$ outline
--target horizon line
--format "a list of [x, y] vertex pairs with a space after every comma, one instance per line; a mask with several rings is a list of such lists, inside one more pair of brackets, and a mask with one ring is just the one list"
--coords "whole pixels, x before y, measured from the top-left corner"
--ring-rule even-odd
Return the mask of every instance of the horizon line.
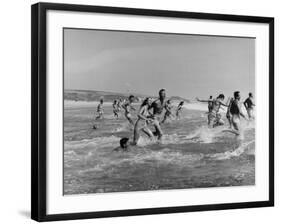
[[[155, 95], [150, 95], [139, 93], [134, 92], [130, 93], [115, 92], [102, 90], [97, 90], [81, 89], [68, 89], [64, 88], [64, 92], [65, 90], [68, 91], [80, 91], [95, 92], [95, 91], [98, 92], [104, 92], [116, 94], [121, 94], [126, 95], [127, 93], [128, 97], [130, 95], [142, 95], [148, 97], [152, 96], [153, 97], [159, 97]], [[185, 100], [191, 100], [186, 98], [187, 97], [184, 97], [177, 95], [172, 95], [169, 97], [166, 98], [179, 97]]]

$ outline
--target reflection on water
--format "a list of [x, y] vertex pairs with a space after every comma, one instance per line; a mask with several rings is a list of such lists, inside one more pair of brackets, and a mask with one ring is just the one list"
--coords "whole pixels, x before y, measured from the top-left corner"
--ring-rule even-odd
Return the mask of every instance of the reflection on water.
[[[128, 124], [123, 115], [117, 120], [113, 118], [111, 106], [105, 106], [105, 119], [101, 121], [93, 121], [95, 108], [90, 104], [82, 106], [66, 106], [64, 113], [64, 193], [69, 194], [97, 193], [110, 192], [135, 191], [162, 189], [172, 189], [206, 187], [251, 185], [255, 184], [255, 158], [254, 123], [243, 123], [244, 131], [244, 140], [238, 139], [232, 134], [223, 131], [227, 126], [209, 130], [206, 126], [206, 115], [204, 111], [184, 110], [181, 120], [175, 120], [163, 125], [164, 136], [161, 142], [151, 141], [144, 136], [141, 137], [139, 146], [133, 146], [129, 152], [113, 152], [112, 150], [119, 145], [120, 137], [128, 137], [132, 140], [132, 127]], [[97, 126], [96, 130], [92, 129], [93, 123]]]

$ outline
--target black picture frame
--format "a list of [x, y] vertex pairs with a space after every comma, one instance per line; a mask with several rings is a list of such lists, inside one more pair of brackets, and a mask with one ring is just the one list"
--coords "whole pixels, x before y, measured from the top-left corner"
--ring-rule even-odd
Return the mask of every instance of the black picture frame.
[[[31, 218], [37, 221], [71, 220], [78, 219], [94, 218], [126, 216], [171, 213], [216, 210], [246, 208], [263, 207], [274, 206], [274, 18], [268, 17], [264, 17], [200, 13], [177, 11], [171, 11], [144, 9], [111, 7], [67, 4], [45, 3], [32, 4], [31, 19], [31, 39], [32, 43], [31, 47], [31, 77], [31, 91], [32, 95], [31, 116], [32, 137], [31, 170]], [[46, 83], [46, 14], [48, 10], [57, 10], [93, 13], [105, 13], [131, 15], [152, 16], [176, 18], [190, 18], [197, 19], [261, 23], [269, 25], [269, 108], [269, 201], [264, 201], [204, 205], [188, 206], [166, 207], [123, 210], [78, 213], [48, 215], [46, 212], [46, 174], [46, 143], [47, 126]]]

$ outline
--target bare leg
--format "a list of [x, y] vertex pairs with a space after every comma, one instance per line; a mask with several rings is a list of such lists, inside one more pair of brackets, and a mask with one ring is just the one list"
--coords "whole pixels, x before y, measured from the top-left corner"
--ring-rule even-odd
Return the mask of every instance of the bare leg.
[[241, 132], [240, 123], [240, 119], [237, 115], [233, 115], [235, 116], [232, 116], [232, 118], [228, 117], [229, 122], [231, 126], [230, 129], [224, 130], [222, 131], [225, 132], [229, 132], [235, 134], [236, 136], [240, 136]]
[[95, 119], [95, 120], [102, 119], [102, 115], [100, 113]]
[[139, 130], [139, 120], [138, 120], [135, 125], [134, 127], [134, 131], [133, 144], [135, 144], [136, 145], [140, 137]]
[[164, 118], [160, 123], [164, 123], [166, 120], [168, 116], [167, 116], [165, 113]]
[[152, 132], [149, 128], [145, 127], [141, 130], [148, 136], [148, 137], [153, 138], [154, 136]]
[[178, 111], [177, 110], [176, 115], [177, 120], [181, 119], [180, 118], [180, 112]]
[[117, 120], [118, 118], [118, 113], [116, 112], [114, 112], [114, 116]]
[[214, 116], [209, 114], [208, 117], [208, 124], [209, 128], [213, 128], [215, 124], [215, 117]]
[[129, 122], [130, 124], [134, 125], [134, 123], [132, 119], [130, 114], [125, 114], [125, 116]]
[[249, 120], [253, 120], [253, 109], [249, 108], [247, 110], [247, 115], [248, 113]]
[[231, 117], [230, 115], [227, 115], [227, 119], [229, 123], [229, 128], [232, 128], [232, 124]]
[[217, 120], [215, 124], [212, 126], [217, 127], [215, 126], [220, 126], [224, 125], [224, 121], [222, 119], [218, 119], [220, 120]]
[[159, 141], [162, 137], [163, 135], [162, 129], [161, 129], [159, 121], [156, 119], [154, 121], [154, 125], [156, 133], [156, 135], [158, 138]]

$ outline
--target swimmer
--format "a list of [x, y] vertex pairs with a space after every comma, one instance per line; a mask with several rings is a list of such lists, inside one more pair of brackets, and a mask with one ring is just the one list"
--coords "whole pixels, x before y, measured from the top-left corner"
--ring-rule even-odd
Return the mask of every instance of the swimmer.
[[122, 105], [123, 100], [120, 98], [119, 99], [117, 102], [117, 104], [118, 112], [120, 112], [121, 111]]
[[181, 101], [178, 106], [176, 110], [176, 115], [177, 119], [180, 119], [180, 111], [181, 111], [184, 104], [184, 101]]
[[117, 100], [114, 100], [112, 107], [113, 105], [113, 111], [114, 117], [118, 119], [119, 115], [118, 113], [119, 113], [118, 105]]
[[256, 105], [253, 103], [253, 97], [252, 93], [249, 93], [249, 97], [244, 101], [244, 105], [246, 109], [248, 116], [249, 120], [253, 119], [254, 118], [253, 115], [253, 109], [255, 108], [252, 108]]
[[201, 100], [197, 98], [196, 97], [197, 101], [202, 102], [212, 103], [212, 107], [208, 114], [208, 124], [210, 128], [213, 128], [217, 126], [224, 125], [224, 120], [223, 122], [222, 117], [219, 111], [222, 105], [223, 106], [228, 107], [228, 105], [224, 104], [223, 101], [225, 97], [224, 98], [224, 94], [219, 94], [219, 95], [216, 99], [210, 100]]
[[124, 137], [126, 138], [121, 138], [120, 141], [120, 146], [112, 150], [115, 151], [129, 151], [130, 147], [129, 146], [129, 138], [128, 138]]
[[213, 105], [213, 100], [212, 96], [209, 97], [208, 108], [208, 112], [211, 112]]
[[155, 129], [154, 135], [157, 136], [158, 140], [162, 140], [161, 139], [163, 135], [163, 132], [160, 126], [160, 122], [162, 115], [163, 110], [164, 112], [164, 108], [166, 111], [165, 105], [166, 107], [166, 100], [165, 102], [166, 94], [165, 89], [161, 89], [159, 92], [159, 98], [154, 101], [153, 102], [149, 108], [149, 110], [152, 109], [152, 117], [153, 121], [152, 124], [154, 125]]
[[93, 131], [94, 130], [98, 129], [97, 125], [94, 124], [92, 127]]
[[240, 99], [240, 93], [239, 91], [235, 91], [234, 94], [234, 99], [231, 103], [230, 105], [230, 109], [229, 110], [232, 117], [231, 120], [232, 126], [236, 135], [240, 135], [241, 134], [240, 117], [241, 116], [245, 119], [246, 119], [245, 115], [241, 112]]
[[173, 116], [172, 111], [172, 104], [171, 100], [167, 100], [165, 107], [166, 111], [164, 117], [164, 118], [161, 122], [161, 123], [165, 123], [166, 120], [171, 118]]
[[103, 99], [100, 99], [100, 102], [97, 108], [97, 110], [98, 116], [94, 119], [98, 120], [96, 119], [103, 119], [104, 117], [103, 116], [104, 112], [103, 107]]
[[140, 137], [140, 131], [144, 132], [149, 138], [153, 138], [154, 136], [150, 129], [148, 128], [148, 124], [152, 122], [153, 121], [151, 117], [151, 115], [148, 109], [151, 106], [152, 102], [151, 98], [147, 97], [143, 102], [140, 107], [139, 113], [138, 114], [138, 118], [135, 124], [134, 129], [134, 133], [133, 144], [137, 145], [138, 141]]
[[132, 95], [130, 95], [128, 99], [122, 106], [125, 111], [125, 113], [124, 114], [127, 119], [128, 120], [130, 124], [134, 125], [134, 123], [132, 119], [131, 110], [135, 110], [135, 109], [132, 105], [132, 104], [134, 101], [135, 97]]
[[229, 128], [232, 129], [232, 116], [230, 112], [230, 106], [232, 103], [234, 99], [231, 97], [229, 100], [228, 106], [226, 114], [226, 117], [229, 123]]

